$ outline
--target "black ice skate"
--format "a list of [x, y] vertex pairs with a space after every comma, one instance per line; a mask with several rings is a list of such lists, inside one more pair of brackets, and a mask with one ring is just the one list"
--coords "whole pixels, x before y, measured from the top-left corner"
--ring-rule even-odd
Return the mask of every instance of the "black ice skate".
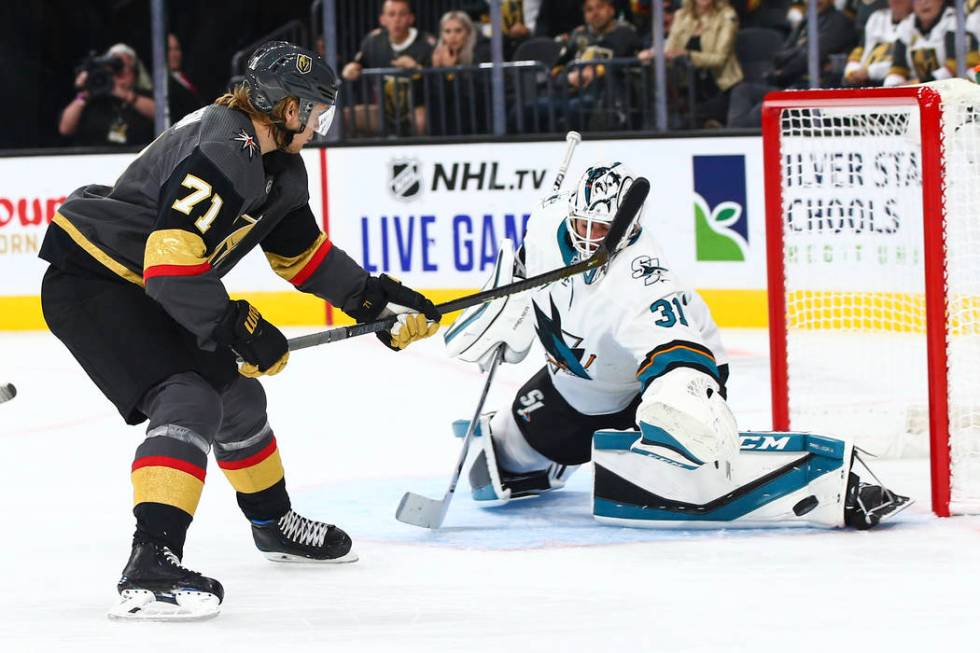
[[358, 561], [358, 556], [351, 551], [352, 541], [344, 531], [331, 524], [305, 518], [291, 510], [278, 520], [271, 520], [264, 522], [252, 522], [252, 533], [257, 548], [270, 560], [278, 562], [332, 563], [346, 563]]
[[121, 600], [108, 613], [109, 619], [157, 621], [183, 621], [207, 619], [218, 615], [224, 592], [222, 585], [216, 580], [187, 569], [181, 565], [180, 559], [166, 546], [134, 540], [131, 556], [117, 585]]
[[882, 520], [890, 517], [912, 504], [910, 497], [899, 495], [879, 485], [862, 482], [852, 471], [849, 476], [844, 512], [844, 520], [846, 525], [861, 530], [869, 529], [875, 526]]

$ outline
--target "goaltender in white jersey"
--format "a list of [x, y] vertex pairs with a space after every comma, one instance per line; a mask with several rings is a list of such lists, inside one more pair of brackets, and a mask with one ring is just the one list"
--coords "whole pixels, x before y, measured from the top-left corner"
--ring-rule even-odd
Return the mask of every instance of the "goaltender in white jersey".
[[[601, 521], [640, 526], [750, 526], [797, 523], [802, 525], [870, 527], [908, 504], [908, 500], [877, 485], [862, 483], [852, 470], [853, 446], [839, 438], [800, 433], [739, 432], [726, 400], [727, 358], [717, 327], [703, 299], [679, 279], [644, 221], [641, 209], [607, 266], [541, 288], [466, 310], [447, 331], [444, 339], [450, 355], [486, 368], [498, 347], [503, 347], [503, 362], [520, 362], [538, 339], [544, 348], [547, 363], [518, 392], [511, 404], [480, 417], [482, 448], [468, 474], [474, 499], [489, 507], [559, 489], [577, 466], [594, 461], [594, 515]], [[573, 192], [552, 194], [534, 207], [520, 251], [505, 241], [486, 289], [567, 266], [592, 254], [601, 243], [625, 193], [636, 176], [619, 162], [590, 166]]]

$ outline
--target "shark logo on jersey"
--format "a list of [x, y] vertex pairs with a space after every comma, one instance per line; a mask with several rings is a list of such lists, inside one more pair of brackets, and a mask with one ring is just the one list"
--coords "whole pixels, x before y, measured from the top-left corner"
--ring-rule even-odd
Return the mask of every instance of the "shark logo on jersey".
[[642, 255], [635, 258], [631, 263], [632, 279], [643, 279], [646, 286], [652, 285], [665, 280], [664, 275], [668, 270], [660, 265], [659, 258], [652, 258], [646, 255]]
[[[578, 347], [584, 338], [563, 331], [561, 327], [561, 316], [553, 300], [549, 298], [551, 316], [546, 315], [536, 303], [532, 301], [537, 324], [535, 328], [539, 339], [545, 349], [549, 364], [554, 372], [561, 370], [567, 373], [588, 380], [592, 380], [587, 371], [596, 358], [595, 354], [590, 355], [587, 361], [583, 365], [582, 358], [586, 350]], [[570, 345], [565, 339], [572, 341]]]
[[695, 237], [697, 261], [745, 261], [749, 245], [745, 157], [741, 155], [693, 155]]
[[423, 189], [423, 179], [420, 162], [415, 159], [396, 159], [391, 161], [389, 170], [390, 174], [389, 190], [395, 199], [406, 201], [416, 200], [421, 194]]

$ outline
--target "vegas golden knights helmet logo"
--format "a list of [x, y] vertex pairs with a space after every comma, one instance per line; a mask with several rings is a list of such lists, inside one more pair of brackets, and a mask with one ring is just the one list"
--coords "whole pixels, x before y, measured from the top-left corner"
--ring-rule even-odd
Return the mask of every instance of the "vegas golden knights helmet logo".
[[310, 56], [303, 54], [299, 54], [296, 60], [296, 65], [297, 69], [301, 74], [305, 74], [309, 73], [312, 69], [312, 60]]

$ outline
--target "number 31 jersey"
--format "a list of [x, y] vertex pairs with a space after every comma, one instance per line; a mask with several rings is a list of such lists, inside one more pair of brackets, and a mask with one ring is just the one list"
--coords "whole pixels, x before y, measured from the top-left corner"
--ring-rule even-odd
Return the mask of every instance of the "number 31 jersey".
[[[692, 367], [712, 376], [723, 386], [727, 375], [727, 357], [716, 326], [705, 303], [695, 291], [684, 286], [669, 265], [658, 243], [643, 229], [602, 269], [566, 279], [531, 293], [535, 330], [544, 349], [553, 384], [572, 407], [584, 414], [606, 414], [622, 410], [655, 379], [678, 367]], [[579, 259], [578, 253], [572, 246], [566, 223], [568, 192], [546, 198], [531, 214], [523, 244], [523, 258], [528, 277], [569, 265]]]

